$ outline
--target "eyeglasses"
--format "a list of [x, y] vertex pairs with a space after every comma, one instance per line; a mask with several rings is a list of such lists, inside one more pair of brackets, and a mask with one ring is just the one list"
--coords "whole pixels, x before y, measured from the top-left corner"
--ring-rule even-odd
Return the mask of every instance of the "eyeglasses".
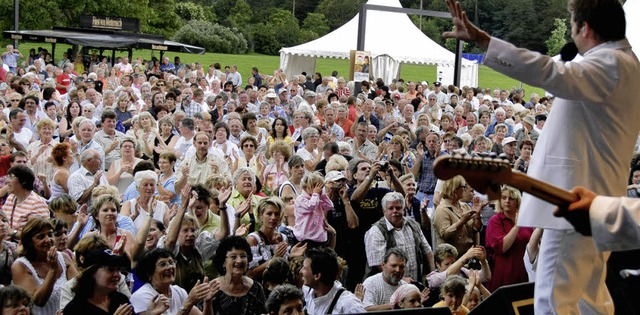
[[163, 84], [157, 84], [158, 87], [162, 87], [166, 85]]
[[160, 268], [165, 268], [171, 266], [175, 266], [176, 262], [174, 260], [170, 259], [168, 260], [162, 261], [157, 263], [156, 266]]
[[243, 147], [246, 148], [252, 148], [255, 146], [252, 144], [244, 144]]
[[239, 258], [240, 260], [244, 261], [248, 260], [248, 256], [246, 255], [229, 255], [225, 257], [233, 261], [235, 261]]
[[22, 100], [18, 99], [13, 99], [9, 101], [13, 102], [19, 102]]

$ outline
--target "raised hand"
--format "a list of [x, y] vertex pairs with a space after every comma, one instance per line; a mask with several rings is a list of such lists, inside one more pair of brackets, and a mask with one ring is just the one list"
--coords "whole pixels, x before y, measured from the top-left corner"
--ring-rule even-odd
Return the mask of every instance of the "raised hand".
[[305, 242], [304, 246], [301, 242], [299, 242], [291, 248], [289, 255], [290, 258], [296, 257], [300, 257], [304, 255], [307, 249], [307, 245]]
[[361, 301], [363, 301], [365, 290], [365, 289], [362, 283], [358, 283], [356, 286], [355, 291], [354, 293], [357, 298]]
[[486, 50], [488, 47], [490, 39], [489, 35], [485, 32], [481, 30], [471, 23], [465, 11], [464, 12], [459, 1], [447, 0], [445, 1], [453, 18], [453, 23], [454, 27], [453, 31], [445, 32], [441, 35], [445, 38], [454, 38], [469, 42], [475, 43], [483, 49]]

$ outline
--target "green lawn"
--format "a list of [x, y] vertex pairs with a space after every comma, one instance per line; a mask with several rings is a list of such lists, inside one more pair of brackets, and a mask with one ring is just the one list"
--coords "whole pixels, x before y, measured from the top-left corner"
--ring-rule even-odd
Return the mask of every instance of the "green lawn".
[[[235, 55], [211, 53], [207, 53], [203, 55], [185, 54], [178, 54], [184, 63], [192, 63], [198, 61], [204, 65], [208, 65], [217, 62], [223, 65], [237, 65], [240, 72], [245, 79], [249, 76], [252, 67], [258, 67], [261, 73], [270, 74], [279, 67], [279, 56], [270, 56], [255, 54], [239, 55]], [[479, 71], [479, 86], [483, 87], [509, 89], [512, 87], [520, 87], [520, 82], [512, 79], [496, 72], [480, 64]], [[436, 65], [402, 65], [401, 70], [401, 76], [406, 81], [421, 81], [425, 80], [432, 82], [436, 74]], [[324, 75], [328, 75], [335, 69], [340, 75], [347, 74], [349, 69], [349, 60], [322, 58], [317, 60], [316, 71]], [[24, 43], [20, 45], [20, 51], [26, 56], [30, 48], [44, 47], [50, 50], [50, 45], [43, 43]], [[152, 55], [152, 51], [146, 50], [134, 50], [134, 59], [140, 56], [146, 59], [150, 59]], [[527, 85], [523, 85], [527, 96], [533, 92], [543, 95], [544, 93], [542, 89], [532, 87]], [[56, 60], [62, 56], [62, 52], [71, 46], [60, 44], [56, 46]], [[127, 52], [117, 52], [115, 56], [126, 56]], [[177, 53], [168, 53], [167, 55], [172, 59]], [[156, 57], [159, 57], [159, 52], [153, 52]], [[105, 51], [105, 54], [110, 54], [110, 51]]]

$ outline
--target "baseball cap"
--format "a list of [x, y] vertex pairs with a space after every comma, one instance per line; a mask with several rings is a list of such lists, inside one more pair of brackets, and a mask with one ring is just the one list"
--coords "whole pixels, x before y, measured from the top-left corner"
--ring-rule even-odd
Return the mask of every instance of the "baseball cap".
[[325, 183], [328, 182], [332, 182], [337, 181], [342, 179], [346, 179], [342, 172], [338, 171], [329, 171], [325, 176]]
[[502, 145], [505, 146], [511, 143], [516, 142], [516, 139], [513, 137], [509, 137], [505, 138], [502, 142]]
[[277, 94], [276, 94], [274, 89], [269, 89], [267, 92], [266, 97], [269, 98], [277, 98]]

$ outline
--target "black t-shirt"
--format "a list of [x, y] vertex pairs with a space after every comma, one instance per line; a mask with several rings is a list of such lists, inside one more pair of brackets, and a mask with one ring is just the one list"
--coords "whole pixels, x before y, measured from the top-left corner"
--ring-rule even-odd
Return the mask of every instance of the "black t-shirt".
[[80, 314], [107, 315], [114, 314], [118, 307], [123, 304], [130, 304], [130, 302], [126, 295], [116, 291], [109, 294], [110, 297], [109, 312], [106, 312], [102, 309], [88, 302], [86, 298], [82, 298], [74, 297], [66, 306], [63, 311], [63, 314], [67, 315]]

